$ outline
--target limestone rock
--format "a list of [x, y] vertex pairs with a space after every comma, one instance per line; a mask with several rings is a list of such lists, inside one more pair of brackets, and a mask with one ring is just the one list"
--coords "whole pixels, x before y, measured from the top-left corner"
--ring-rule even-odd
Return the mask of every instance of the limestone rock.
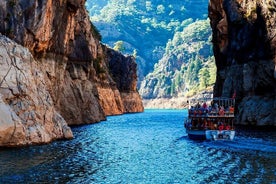
[[217, 78], [214, 91], [214, 96], [223, 96], [230, 97], [236, 92], [237, 110], [237, 124], [243, 124], [266, 125], [272, 125], [276, 126], [276, 80], [275, 76], [276, 70], [276, 10], [276, 1], [266, 1], [256, 0], [252, 1], [240, 0], [211, 0], [209, 3], [209, 16], [213, 33], [214, 54], [216, 59], [217, 70]]
[[137, 92], [121, 92], [121, 95], [122, 99], [125, 109], [125, 113], [128, 113], [141, 112], [145, 109], [144, 108], [141, 97], [140, 96]]
[[32, 56], [28, 49], [24, 48], [5, 37], [0, 34], [0, 63], [1, 67], [0, 74], [0, 140], [0, 146], [14, 146], [47, 143], [55, 139], [70, 138], [74, 137], [71, 130], [63, 118], [59, 115], [54, 106], [53, 101], [49, 93], [45, 87], [45, 82], [43, 77], [43, 73], [39, 71], [39, 64]]
[[123, 114], [125, 111], [124, 105], [122, 101], [121, 95], [118, 89], [113, 89], [108, 87], [108, 88], [101, 85], [98, 85], [97, 90], [98, 88], [99, 94], [99, 98], [101, 106], [104, 109], [105, 115], [114, 115]]

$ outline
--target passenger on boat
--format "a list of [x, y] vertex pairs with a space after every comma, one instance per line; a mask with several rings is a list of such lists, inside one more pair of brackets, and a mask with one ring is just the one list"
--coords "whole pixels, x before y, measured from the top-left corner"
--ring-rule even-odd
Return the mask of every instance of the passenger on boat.
[[215, 131], [217, 128], [217, 124], [216, 123], [213, 124], [214, 126]]
[[198, 109], [201, 107], [199, 103], [199, 101], [196, 106], [197, 110]]
[[202, 122], [202, 129], [204, 129], [204, 130], [208, 129], [208, 124], [206, 119], [205, 118]]
[[215, 130], [216, 129], [213, 123], [209, 122], [209, 126], [211, 130]]
[[192, 105], [191, 108], [189, 110], [189, 115], [192, 115], [193, 114], [195, 109], [194, 108]]
[[231, 105], [229, 108], [229, 112], [232, 113], [234, 113], [234, 107]]
[[198, 113], [199, 112], [195, 109], [193, 112], [193, 114], [195, 117]]
[[218, 104], [216, 103], [215, 102], [214, 107], [215, 111], [218, 112], [219, 110]]
[[202, 109], [199, 109], [198, 111], [198, 115], [201, 116], [203, 112]]
[[224, 107], [222, 105], [219, 110], [219, 114], [220, 116], [224, 116], [225, 110], [224, 112]]
[[225, 106], [225, 112], [229, 112], [229, 106]]
[[231, 128], [229, 124], [226, 126], [226, 130], [230, 130]]
[[205, 101], [202, 105], [202, 108], [207, 109], [207, 105]]
[[218, 129], [219, 127], [219, 131], [222, 131], [224, 129], [224, 125], [222, 124], [220, 125], [219, 125]]
[[212, 111], [212, 106], [209, 106], [208, 109], [208, 113]]

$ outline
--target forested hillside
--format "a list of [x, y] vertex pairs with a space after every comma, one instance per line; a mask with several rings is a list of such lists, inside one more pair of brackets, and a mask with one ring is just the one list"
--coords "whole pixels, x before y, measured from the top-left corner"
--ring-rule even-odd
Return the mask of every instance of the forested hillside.
[[196, 0], [192, 1], [188, 0], [181, 1], [177, 0], [171, 0], [169, 1], [161, 0], [101, 0], [101, 1], [87, 0], [87, 8], [91, 16], [91, 20], [96, 26], [99, 29], [102, 36], [102, 41], [112, 47], [119, 41], [123, 41], [123, 45], [118, 49], [124, 53], [133, 54], [137, 55], [137, 61], [140, 69], [139, 72], [140, 79], [153, 69], [153, 65], [163, 56], [168, 39], [171, 39], [176, 31], [180, 31], [187, 26], [187, 19], [192, 18], [193, 20], [205, 18], [207, 17], [207, 4], [208, 0]]
[[144, 99], [167, 98], [181, 96], [194, 95], [196, 91], [205, 89], [214, 84], [215, 80], [216, 69], [214, 61], [210, 39], [211, 39], [211, 32], [209, 24], [209, 20], [200, 20], [190, 24], [180, 32], [176, 32], [172, 40], [169, 40], [166, 47], [166, 52], [162, 58], [154, 67], [154, 71], [146, 76], [141, 85], [140, 89], [140, 93]]
[[210, 40], [211, 33], [209, 23], [207, 19], [208, 0], [172, 0], [168, 1], [162, 0], [107, 0], [99, 1], [87, 0], [87, 8], [91, 16], [91, 20], [100, 32], [102, 37], [102, 42], [120, 51], [125, 54], [131, 54], [135, 56], [138, 64], [139, 88], [143, 98], [151, 99], [149, 98], [169, 97], [183, 95], [188, 93], [191, 94], [196, 90], [205, 88], [214, 82], [215, 67], [212, 61], [212, 52]]

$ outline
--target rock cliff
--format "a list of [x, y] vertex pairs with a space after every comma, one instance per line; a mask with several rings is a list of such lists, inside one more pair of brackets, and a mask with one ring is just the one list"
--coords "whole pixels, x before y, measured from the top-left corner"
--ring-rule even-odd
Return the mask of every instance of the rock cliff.
[[[2, 119], [0, 127], [5, 127], [11, 126], [26, 129], [17, 136], [20, 140], [14, 141], [14, 145], [22, 145], [47, 142], [59, 138], [72, 138], [72, 133], [66, 123], [73, 125], [97, 122], [105, 119], [106, 115], [120, 114], [128, 112], [139, 112], [143, 111], [142, 101], [136, 89], [136, 66], [134, 58], [124, 56], [111, 50], [99, 42], [100, 37], [89, 20], [88, 14], [84, 6], [85, 0], [36, 0], [32, 1], [20, 0], [0, 1], [0, 32], [26, 48], [21, 47], [1, 35], [1, 60], [1, 74], [0, 78], [1, 84], [0, 93], [2, 97], [1, 104], [3, 108], [3, 113], [10, 114], [6, 119]], [[16, 104], [31, 103], [27, 109], [24, 105], [20, 111], [15, 108]], [[20, 122], [28, 121], [30, 116], [34, 122], [29, 125], [20, 125]], [[36, 127], [33, 132], [37, 133], [33, 136], [27, 131], [28, 127]], [[15, 47], [24, 50], [17, 53], [17, 59], [13, 55]], [[14, 64], [17, 60], [21, 63], [21, 68]], [[6, 140], [9, 133], [5, 136], [1, 133], [1, 138]], [[0, 139], [0, 145], [10, 145], [4, 143]], [[30, 112], [35, 115], [28, 115], [24, 112]], [[45, 128], [49, 135], [43, 133]], [[39, 140], [35, 137], [41, 136]], [[18, 116], [20, 120], [14, 118]]]
[[73, 136], [71, 130], [63, 118], [56, 110], [52, 99], [48, 91], [47, 91], [43, 74], [39, 69], [39, 64], [32, 56], [28, 50], [20, 45], [16, 44], [9, 39], [0, 34], [0, 66], [1, 64], [0, 76], [0, 146], [14, 146], [30, 144], [47, 143], [53, 140], [63, 138], [72, 138]]
[[213, 33], [214, 54], [216, 59], [217, 71], [217, 77], [214, 92], [214, 96], [223, 96], [230, 97], [234, 94], [236, 94], [237, 103], [236, 110], [238, 124], [255, 125], [272, 125], [276, 126], [276, 2], [271, 0], [255, 0], [251, 1], [245, 0], [210, 0], [209, 5], [209, 16]]
[[142, 100], [140, 96], [137, 92], [137, 79], [138, 81], [137, 72], [137, 65], [134, 58], [132, 56], [128, 56], [126, 57], [115, 51], [111, 49], [107, 49], [107, 55], [108, 67], [112, 76], [112, 77], [116, 83], [116, 86], [120, 92], [122, 98], [122, 102], [124, 107], [124, 112], [133, 112], [142, 111], [143, 109], [143, 105]]

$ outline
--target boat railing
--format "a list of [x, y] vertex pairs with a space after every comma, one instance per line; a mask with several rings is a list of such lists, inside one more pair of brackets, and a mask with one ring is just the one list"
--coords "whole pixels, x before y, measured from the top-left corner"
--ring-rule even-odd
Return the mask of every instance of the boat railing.
[[198, 113], [200, 114], [189, 113], [189, 116], [190, 118], [195, 117], [203, 117], [201, 118], [208, 117], [234, 117], [234, 113], [226, 112], [224, 114], [220, 114], [217, 112], [212, 112], [208, 113]]
[[201, 127], [197, 127], [193, 126], [187, 128], [190, 130], [218, 130], [222, 131], [229, 130], [227, 131], [234, 130], [234, 126], [229, 125], [228, 127], [226, 126], [222, 128], [218, 127], [211, 126]]

